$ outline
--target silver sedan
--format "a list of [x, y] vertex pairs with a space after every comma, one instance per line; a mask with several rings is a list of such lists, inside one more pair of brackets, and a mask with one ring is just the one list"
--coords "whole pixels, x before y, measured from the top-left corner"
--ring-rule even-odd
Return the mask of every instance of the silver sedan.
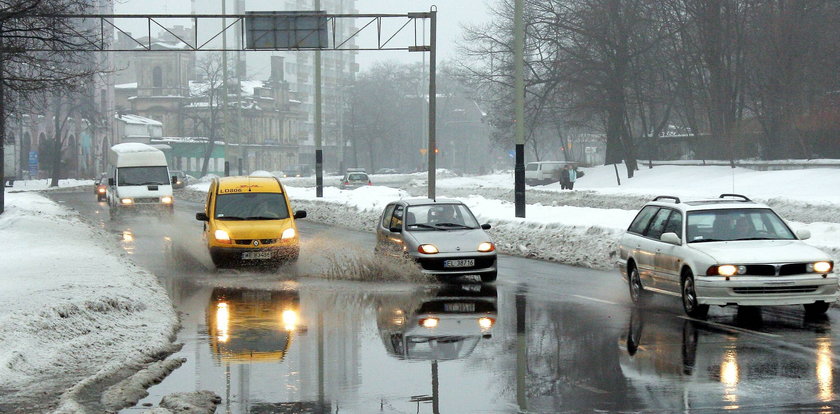
[[376, 250], [377, 254], [408, 255], [420, 265], [424, 273], [436, 275], [440, 279], [444, 279], [472, 275], [479, 276], [484, 283], [496, 280], [497, 274], [495, 245], [485, 231], [491, 227], [488, 223], [480, 225], [466, 205], [457, 200], [407, 199], [388, 203], [377, 225], [377, 241]]

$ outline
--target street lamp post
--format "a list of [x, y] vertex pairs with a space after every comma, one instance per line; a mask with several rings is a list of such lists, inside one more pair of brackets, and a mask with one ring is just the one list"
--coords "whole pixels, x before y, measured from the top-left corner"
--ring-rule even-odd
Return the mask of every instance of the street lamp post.
[[525, 195], [524, 146], [524, 57], [524, 31], [523, 18], [524, 0], [515, 0], [514, 21], [514, 74], [515, 80], [514, 84], [515, 106], [515, 174], [515, 216], [524, 218], [526, 214]]

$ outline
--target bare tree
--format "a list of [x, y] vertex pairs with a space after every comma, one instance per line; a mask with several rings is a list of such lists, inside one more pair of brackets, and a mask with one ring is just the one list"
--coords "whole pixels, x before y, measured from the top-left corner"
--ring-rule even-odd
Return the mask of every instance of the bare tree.
[[229, 130], [229, 126], [223, 125], [222, 114], [224, 101], [223, 96], [228, 93], [231, 86], [232, 79], [229, 75], [227, 80], [223, 79], [223, 62], [221, 53], [211, 53], [200, 58], [197, 62], [196, 68], [198, 77], [202, 82], [197, 84], [196, 90], [191, 92], [191, 101], [185, 109], [187, 118], [192, 122], [196, 135], [201, 135], [208, 138], [201, 169], [202, 177], [208, 173], [210, 159], [215, 147], [215, 143], [218, 138], [225, 142], [227, 137], [225, 132]]
[[[5, 0], [0, 5], [0, 142], [5, 142], [6, 107], [10, 98], [24, 99], [31, 93], [48, 89], [55, 91], [76, 87], [79, 81], [97, 70], [90, 65], [86, 54], [79, 51], [82, 45], [94, 38], [92, 30], [70, 19], [55, 16], [58, 10], [63, 14], [82, 14], [92, 6], [92, 0]], [[4, 211], [5, 203], [4, 191], [0, 191], [0, 215]], [[49, 48], [54, 52], [30, 52], [28, 50]], [[3, 170], [3, 149], [0, 145], [0, 170]]]

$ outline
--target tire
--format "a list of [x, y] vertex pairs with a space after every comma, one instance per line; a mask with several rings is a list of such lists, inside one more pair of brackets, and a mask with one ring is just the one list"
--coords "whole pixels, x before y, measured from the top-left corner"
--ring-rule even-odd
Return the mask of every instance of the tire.
[[224, 259], [219, 255], [215, 255], [211, 253], [210, 256], [211, 256], [211, 260], [217, 269], [220, 269], [228, 267], [229, 265], [228, 261]]
[[697, 319], [704, 319], [707, 317], [709, 309], [709, 305], [702, 305], [698, 303], [693, 275], [687, 272], [682, 279], [681, 288], [683, 308], [686, 314], [691, 317]]
[[494, 271], [494, 272], [482, 274], [481, 279], [482, 283], [486, 283], [493, 282], [497, 280], [497, 271]]
[[628, 271], [628, 284], [631, 301], [635, 304], [643, 304], [647, 298], [648, 294], [644, 289], [641, 283], [640, 276], [636, 266], [634, 265], [630, 265]]
[[803, 306], [807, 315], [811, 315], [812, 316], [817, 315], [821, 315], [825, 314], [832, 304], [822, 301], [818, 301], [810, 304], [804, 304]]

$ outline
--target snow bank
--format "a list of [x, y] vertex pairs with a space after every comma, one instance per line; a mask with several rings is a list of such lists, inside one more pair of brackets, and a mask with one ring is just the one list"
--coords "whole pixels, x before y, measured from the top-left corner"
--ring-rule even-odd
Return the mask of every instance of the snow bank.
[[177, 318], [166, 293], [153, 275], [137, 267], [103, 247], [103, 234], [83, 223], [76, 214], [67, 211], [59, 205], [36, 193], [8, 193], [6, 197], [6, 212], [0, 216], [0, 239], [5, 241], [0, 257], [3, 269], [0, 279], [0, 367], [0, 408], [43, 403], [45, 408], [54, 408], [60, 399], [62, 411], [75, 412], [79, 407], [75, 398], [87, 389], [101, 387], [126, 368], [137, 369], [169, 352], [177, 325]]
[[7, 194], [9, 193], [27, 191], [38, 191], [56, 189], [60, 189], [65, 190], [72, 187], [88, 187], [93, 194], [93, 187], [94, 180], [88, 180], [66, 179], [59, 180], [59, 187], [49, 187], [52, 179], [35, 179], [33, 180], [15, 180], [13, 187], [6, 189]]

